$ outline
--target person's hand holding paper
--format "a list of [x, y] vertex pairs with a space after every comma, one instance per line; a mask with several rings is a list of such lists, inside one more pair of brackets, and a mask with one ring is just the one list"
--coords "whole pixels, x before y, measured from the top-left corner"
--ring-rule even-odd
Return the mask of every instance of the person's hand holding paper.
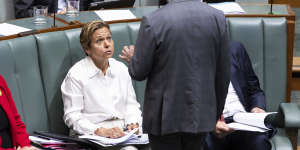
[[225, 122], [226, 121], [221, 121], [219, 120], [216, 125], [216, 129], [215, 133], [217, 137], [222, 138], [231, 133], [234, 132], [234, 129], [230, 128]]
[[99, 136], [110, 138], [116, 139], [114, 138], [119, 138], [125, 135], [125, 133], [121, 129], [117, 127], [111, 128], [106, 128], [100, 127], [102, 128], [97, 128], [99, 129], [95, 130], [95, 134]]

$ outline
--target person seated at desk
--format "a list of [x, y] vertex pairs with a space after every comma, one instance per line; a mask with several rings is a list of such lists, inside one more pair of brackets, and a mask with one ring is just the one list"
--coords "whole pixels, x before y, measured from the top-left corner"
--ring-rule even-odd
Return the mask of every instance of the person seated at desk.
[[[15, 3], [15, 17], [18, 18], [22, 18], [29, 17], [33, 16], [33, 7], [38, 5], [47, 6], [48, 8], [48, 13], [57, 13], [62, 14], [66, 12], [66, 0], [16, 0]], [[80, 0], [80, 10], [87, 10], [90, 4], [91, 3], [96, 0]]]
[[[118, 8], [131, 7], [134, 5], [135, 1], [136, 0], [80, 0], [80, 10], [94, 10], [105, 9]], [[66, 0], [58, 0], [58, 2], [57, 13], [62, 14], [66, 13], [66, 9], [67, 5], [66, 4]]]
[[[244, 112], [261, 113], [265, 112], [266, 105], [264, 93], [260, 87], [259, 81], [253, 70], [250, 59], [244, 47], [241, 43], [237, 42], [230, 41], [229, 44], [231, 68], [231, 79], [225, 104], [223, 112], [223, 116], [225, 120], [234, 114], [238, 112]], [[209, 133], [206, 139], [206, 143], [205, 150], [271, 150], [271, 144], [268, 139], [276, 133], [275, 129], [265, 133], [246, 131], [235, 131], [227, 126], [224, 120], [219, 120], [216, 125], [216, 129], [215, 133]]]
[[25, 124], [21, 121], [20, 115], [19, 115], [13, 99], [9, 89], [3, 77], [0, 74], [0, 149], [3, 150], [3, 149], [8, 150], [15, 150], [16, 148], [19, 150], [37, 150], [37, 148], [30, 146], [30, 142], [28, 136], [29, 136], [27, 132], [26, 133], [26, 128]]
[[[75, 64], [68, 72], [61, 86], [62, 95], [64, 106], [64, 120], [67, 126], [78, 134], [94, 134], [105, 137], [112, 138], [118, 138], [124, 136], [123, 128], [127, 128], [131, 130], [140, 126], [142, 121], [140, 106], [136, 99], [135, 92], [133, 88], [131, 79], [129, 75], [127, 67], [122, 63], [112, 58], [114, 51], [114, 42], [112, 38], [111, 32], [108, 24], [100, 21], [93, 21], [86, 24], [82, 29], [80, 36], [80, 42], [87, 56]], [[128, 147], [121, 149], [123, 150], [132, 149], [136, 150], [138, 148]]]
[[15, 0], [15, 17], [18, 18], [22, 18], [29, 17], [33, 16], [33, 7], [38, 5], [47, 6], [48, 8], [48, 12], [50, 13], [54, 13], [55, 7], [56, 9], [57, 0]]

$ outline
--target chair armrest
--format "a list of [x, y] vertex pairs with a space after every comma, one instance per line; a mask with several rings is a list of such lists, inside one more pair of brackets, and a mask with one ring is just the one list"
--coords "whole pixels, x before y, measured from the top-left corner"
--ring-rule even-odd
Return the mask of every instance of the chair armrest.
[[272, 150], [293, 150], [293, 148], [291, 143], [289, 139], [285, 133], [282, 129], [278, 129], [278, 131], [276, 135], [270, 139], [270, 141], [272, 145]]
[[277, 113], [282, 113], [283, 115], [284, 123], [284, 127], [287, 128], [300, 128], [300, 111], [298, 105], [295, 103], [281, 103], [279, 107], [279, 112]]

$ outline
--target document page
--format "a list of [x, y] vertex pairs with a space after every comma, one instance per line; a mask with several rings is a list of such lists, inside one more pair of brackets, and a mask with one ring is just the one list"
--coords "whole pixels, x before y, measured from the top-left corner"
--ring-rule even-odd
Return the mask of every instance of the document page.
[[96, 14], [104, 21], [120, 20], [129, 19], [136, 19], [136, 16], [129, 10], [98, 10], [100, 11], [95, 11]]
[[115, 139], [103, 137], [96, 135], [85, 135], [79, 136], [79, 138], [86, 139], [87, 139], [96, 143], [102, 143], [99, 145], [114, 145], [125, 142], [126, 141], [132, 138], [134, 134], [138, 129], [139, 128], [136, 128], [126, 134], [125, 136]]
[[260, 132], [265, 132], [269, 130], [260, 128], [252, 126], [251, 126], [244, 124], [234, 122], [232, 123], [227, 124], [229, 127], [235, 130], [249, 131]]
[[236, 122], [249, 125], [252, 126], [254, 126], [259, 127], [265, 129], [269, 129], [265, 126], [264, 121], [265, 117], [270, 114], [272, 113], [237, 113], [233, 116], [233, 120]]
[[236, 14], [245, 13], [245, 11], [241, 8], [239, 4], [235, 2], [223, 2], [221, 3], [209, 3], [208, 5], [224, 12], [224, 14]]
[[34, 136], [29, 136], [30, 141], [35, 143], [44, 144], [64, 144], [66, 143], [60, 140], [52, 139], [47, 139], [44, 137], [40, 137], [36, 136], [32, 135]]
[[25, 28], [11, 24], [5, 23], [1, 23], [0, 26], [0, 35], [8, 36], [9, 35], [17, 34], [21, 32], [29, 31], [32, 29]]
[[238, 113], [234, 114], [233, 118], [234, 122], [232, 123], [227, 124], [229, 127], [234, 129], [237, 130], [251, 131], [264, 132], [270, 130], [267, 126], [266, 128], [264, 121], [267, 115], [274, 113], [277, 113], [275, 112], [270, 112], [266, 113]]

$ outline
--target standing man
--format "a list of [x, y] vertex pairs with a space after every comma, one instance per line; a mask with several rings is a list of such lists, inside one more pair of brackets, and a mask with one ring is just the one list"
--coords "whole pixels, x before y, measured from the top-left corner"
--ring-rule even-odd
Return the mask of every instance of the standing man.
[[198, 0], [175, 0], [142, 19], [135, 50], [133, 46], [129, 47], [125, 46], [120, 57], [129, 62], [129, 72], [132, 78], [139, 81], [147, 79], [147, 84], [145, 94], [143, 118], [143, 128], [145, 132], [149, 134], [150, 144], [152, 150], [197, 150], [202, 149], [207, 132], [215, 130], [216, 121], [220, 118], [223, 110], [229, 82], [229, 57], [227, 45], [227, 39], [226, 24], [224, 15], [221, 11], [217, 10]]

